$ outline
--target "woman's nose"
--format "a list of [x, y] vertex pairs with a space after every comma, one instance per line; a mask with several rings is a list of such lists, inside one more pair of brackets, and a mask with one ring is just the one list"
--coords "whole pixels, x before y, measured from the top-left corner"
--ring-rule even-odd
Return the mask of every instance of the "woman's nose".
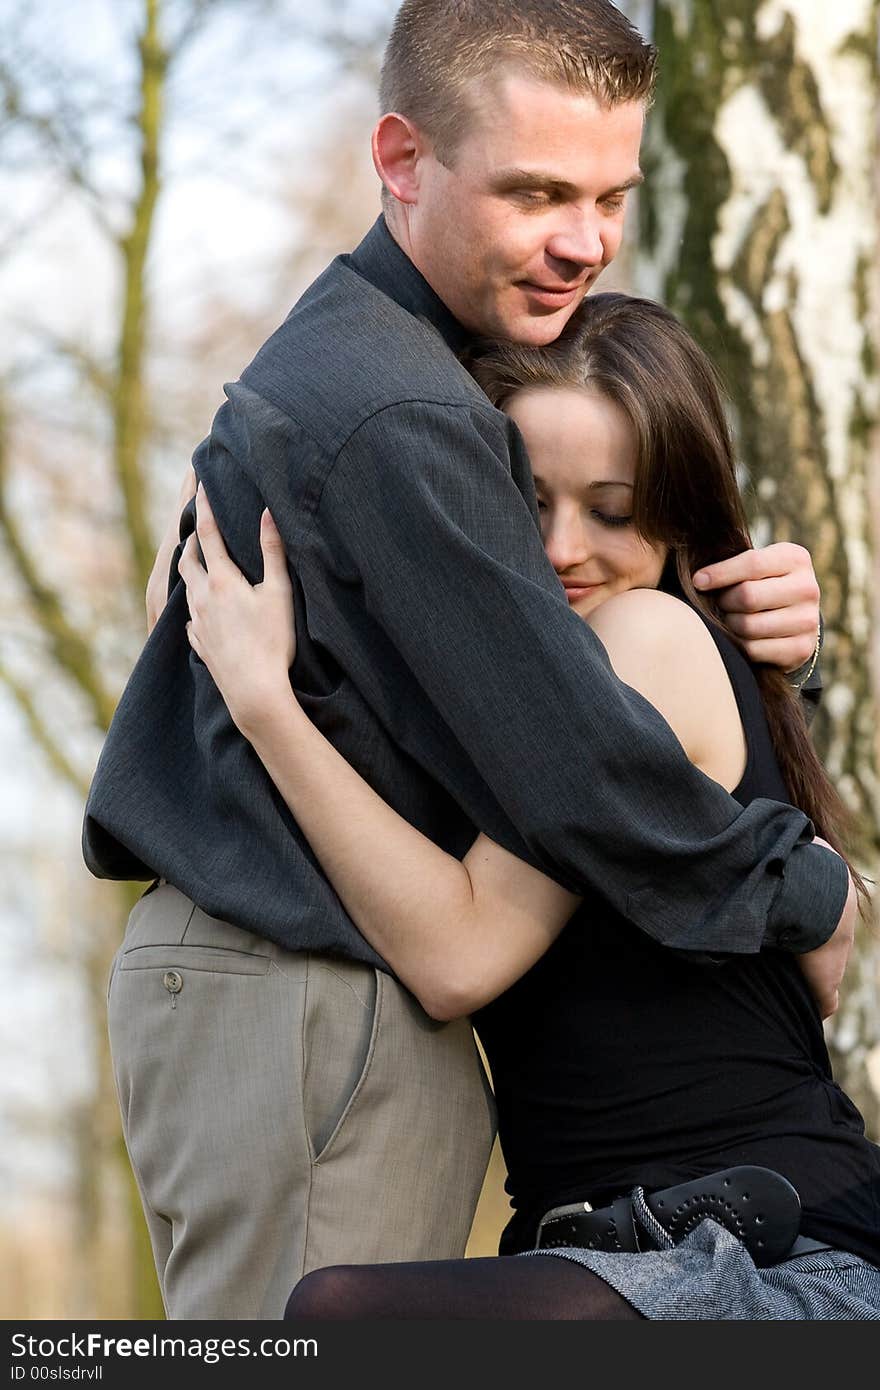
[[544, 527], [544, 544], [547, 555], [556, 571], [562, 573], [585, 561], [587, 557], [586, 540], [582, 523], [576, 517], [553, 517]]

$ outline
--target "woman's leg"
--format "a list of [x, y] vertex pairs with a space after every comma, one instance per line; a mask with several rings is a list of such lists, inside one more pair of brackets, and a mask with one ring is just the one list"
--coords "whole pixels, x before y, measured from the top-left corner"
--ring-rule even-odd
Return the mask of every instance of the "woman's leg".
[[347, 1320], [410, 1319], [542, 1320], [617, 1320], [641, 1318], [638, 1312], [599, 1277], [577, 1263], [561, 1257], [541, 1256], [522, 1258], [509, 1256], [432, 1262], [330, 1267], [309, 1272], [295, 1287], [286, 1304], [285, 1319]]

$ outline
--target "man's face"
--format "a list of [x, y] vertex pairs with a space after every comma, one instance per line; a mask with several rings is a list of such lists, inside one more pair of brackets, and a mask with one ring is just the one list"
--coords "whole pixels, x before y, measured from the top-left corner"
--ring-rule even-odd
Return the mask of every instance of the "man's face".
[[618, 251], [622, 236], [628, 189], [640, 182], [639, 151], [644, 119], [644, 104], [635, 101], [606, 109], [592, 98], [509, 72], [488, 90], [448, 169], [429, 153], [420, 162], [417, 198], [408, 210], [409, 251], [414, 263], [460, 322], [475, 334], [537, 346], [554, 340], [598, 276]]

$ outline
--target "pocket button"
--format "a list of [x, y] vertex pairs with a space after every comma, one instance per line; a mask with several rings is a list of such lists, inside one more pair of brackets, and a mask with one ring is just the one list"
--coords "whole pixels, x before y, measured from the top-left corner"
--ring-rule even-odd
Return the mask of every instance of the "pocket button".
[[163, 984], [170, 994], [175, 995], [179, 993], [183, 987], [183, 979], [180, 973], [175, 970], [170, 970], [165, 972], [163, 979]]

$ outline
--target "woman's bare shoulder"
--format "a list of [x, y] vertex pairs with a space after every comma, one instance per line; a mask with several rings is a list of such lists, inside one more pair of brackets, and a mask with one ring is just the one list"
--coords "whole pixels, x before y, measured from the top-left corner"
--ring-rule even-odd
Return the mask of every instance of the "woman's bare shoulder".
[[686, 602], [659, 590], [633, 589], [611, 597], [590, 615], [588, 621], [606, 649], [613, 668], [621, 681], [637, 690], [658, 709], [677, 736], [691, 760], [728, 787], [735, 786], [745, 762], [745, 745], [736, 702], [719, 650], [703, 620]]
[[637, 656], [649, 656], [657, 650], [684, 654], [692, 652], [697, 660], [703, 654], [713, 654], [720, 663], [715, 644], [698, 614], [684, 601], [661, 590], [634, 588], [612, 596], [590, 614], [587, 621], [611, 654], [611, 647], [629, 650]]

